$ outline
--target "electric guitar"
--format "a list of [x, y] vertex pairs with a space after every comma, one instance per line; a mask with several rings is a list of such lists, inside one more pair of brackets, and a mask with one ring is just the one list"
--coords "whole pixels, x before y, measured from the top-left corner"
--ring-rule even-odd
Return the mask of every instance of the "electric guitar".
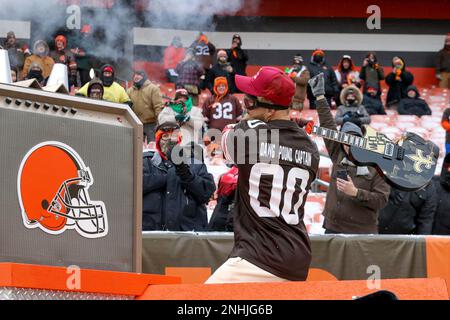
[[405, 132], [399, 141], [394, 142], [385, 135], [366, 125], [364, 138], [321, 127], [315, 126], [310, 130], [315, 135], [350, 146], [350, 160], [360, 166], [369, 166], [374, 167], [387, 183], [395, 188], [405, 191], [415, 191], [420, 189], [427, 185], [434, 175], [439, 155], [439, 147], [430, 141], [427, 141], [418, 135], [410, 132]]

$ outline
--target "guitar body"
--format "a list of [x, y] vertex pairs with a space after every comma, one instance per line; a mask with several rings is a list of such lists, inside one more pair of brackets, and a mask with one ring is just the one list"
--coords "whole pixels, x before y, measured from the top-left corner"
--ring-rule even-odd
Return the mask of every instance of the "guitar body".
[[352, 161], [358, 165], [371, 166], [375, 168], [388, 184], [400, 190], [407, 191], [415, 191], [420, 189], [427, 185], [434, 175], [439, 155], [439, 149], [433, 142], [425, 140], [416, 134], [407, 132], [396, 144], [383, 134], [376, 131], [370, 127], [366, 127], [366, 133], [364, 137], [367, 139], [367, 144], [365, 149], [354, 146], [350, 146], [350, 157]]

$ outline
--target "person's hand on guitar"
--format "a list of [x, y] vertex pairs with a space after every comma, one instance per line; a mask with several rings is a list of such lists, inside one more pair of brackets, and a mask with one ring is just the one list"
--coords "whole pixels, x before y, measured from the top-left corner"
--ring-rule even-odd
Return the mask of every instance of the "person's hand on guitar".
[[356, 197], [358, 190], [355, 186], [350, 176], [347, 176], [348, 181], [338, 178], [337, 179], [337, 186], [338, 190], [344, 193], [349, 196], [354, 197]]
[[316, 98], [323, 97], [324, 97], [325, 93], [325, 82], [323, 73], [320, 73], [309, 80], [308, 82], [311, 88], [313, 94]]

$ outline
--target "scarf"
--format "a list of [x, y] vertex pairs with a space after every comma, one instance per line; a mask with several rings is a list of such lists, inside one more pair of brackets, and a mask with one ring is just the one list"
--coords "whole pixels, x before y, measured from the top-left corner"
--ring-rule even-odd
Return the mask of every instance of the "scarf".
[[172, 109], [172, 110], [178, 114], [186, 114], [190, 112], [192, 108], [193, 104], [192, 99], [190, 96], [187, 101], [184, 103], [177, 103], [179, 104], [170, 103], [169, 105]]

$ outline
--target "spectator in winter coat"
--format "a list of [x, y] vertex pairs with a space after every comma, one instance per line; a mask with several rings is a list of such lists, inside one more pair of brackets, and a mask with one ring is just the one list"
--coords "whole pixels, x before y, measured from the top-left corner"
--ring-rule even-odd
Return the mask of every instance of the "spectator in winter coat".
[[77, 65], [75, 57], [71, 51], [67, 49], [67, 41], [66, 37], [62, 35], [55, 36], [55, 50], [51, 54], [52, 59], [57, 63], [61, 63], [66, 65], [68, 70], [69, 79], [69, 91], [71, 86], [77, 86]]
[[420, 190], [412, 192], [408, 192], [402, 191], [392, 188], [387, 206], [380, 210], [379, 215], [379, 224], [378, 226], [380, 234], [405, 234], [428, 235], [432, 232], [433, 221], [436, 210], [437, 200], [434, 184], [430, 183], [424, 188]]
[[192, 142], [199, 144], [202, 142], [202, 134], [204, 122], [202, 111], [199, 107], [193, 106], [192, 98], [188, 94], [187, 90], [183, 89], [177, 89], [174, 100], [167, 102], [158, 117], [158, 123], [171, 122], [176, 122], [181, 128], [181, 133], [183, 138], [182, 145], [190, 144]]
[[163, 59], [163, 66], [166, 73], [167, 80], [170, 82], [176, 82], [177, 74], [175, 70], [178, 64], [184, 59], [185, 55], [185, 50], [182, 45], [180, 37], [175, 36], [172, 41], [170, 45], [165, 49]]
[[236, 73], [234, 69], [228, 61], [228, 57], [225, 50], [219, 50], [217, 53], [217, 61], [215, 65], [206, 73], [205, 82], [205, 87], [210, 90], [213, 94], [214, 82], [217, 77], [225, 77], [227, 80], [229, 88], [229, 92], [232, 94], [238, 92], [236, 87], [234, 78]]
[[356, 68], [350, 56], [345, 54], [341, 59], [335, 72], [339, 90], [340, 93], [342, 89], [350, 85], [354, 85], [360, 89], [360, 82], [359, 73]]
[[159, 87], [151, 82], [143, 70], [138, 70], [134, 72], [133, 79], [133, 86], [127, 90], [128, 95], [133, 103], [133, 110], [139, 118], [143, 124], [144, 138], [149, 142], [155, 140], [154, 131], [157, 122], [158, 116], [162, 109], [163, 104], [161, 92]]
[[103, 98], [104, 92], [104, 88], [101, 80], [97, 78], [94, 78], [89, 82], [87, 90], [87, 97], [92, 98], [90, 99], [102, 100]]
[[304, 64], [303, 58], [300, 53], [293, 57], [293, 63], [292, 67], [286, 70], [287, 75], [294, 81], [296, 87], [292, 105], [292, 109], [297, 110], [303, 110], [305, 98], [306, 98], [306, 94], [308, 82], [310, 78], [310, 72]]
[[96, 45], [97, 41], [94, 41], [93, 36], [90, 25], [84, 25], [79, 32], [75, 36], [72, 41], [72, 47], [70, 51], [74, 55], [77, 65], [77, 70], [79, 74], [80, 81], [80, 85], [83, 86], [90, 81], [90, 70], [93, 66], [93, 60], [92, 51]]
[[238, 174], [238, 170], [237, 166], [233, 165], [231, 169], [226, 173], [220, 177], [218, 191], [218, 197], [216, 207], [215, 207], [208, 226], [208, 231], [233, 231], [233, 211], [235, 202], [235, 198], [237, 186]]
[[198, 106], [198, 96], [200, 92], [200, 88], [201, 78], [204, 74], [204, 70], [200, 64], [196, 61], [193, 49], [187, 49], [185, 57], [177, 66], [176, 70], [175, 70], [178, 75], [176, 82], [176, 89], [183, 89], [187, 90], [192, 99], [195, 106]]
[[436, 77], [440, 80], [439, 87], [444, 88], [450, 89], [450, 32], [446, 37], [445, 44], [444, 48], [439, 51], [436, 60]]
[[18, 79], [20, 72], [19, 74], [19, 69], [15, 66], [11, 66], [11, 78], [13, 83], [18, 81]]
[[204, 101], [202, 108], [203, 115], [207, 123], [209, 129], [216, 129], [221, 132], [226, 125], [236, 123], [241, 119], [243, 111], [240, 101], [234, 96], [229, 93], [227, 79], [224, 77], [217, 77], [214, 82], [214, 86], [213, 90], [214, 94]]
[[26, 46], [20, 47], [18, 43], [14, 32], [10, 30], [7, 34], [4, 44], [4, 49], [8, 51], [8, 54], [11, 67], [17, 67], [19, 73], [17, 73], [17, 81], [22, 78], [22, 73], [24, 65], [25, 58], [31, 55], [30, 51]]
[[446, 154], [450, 153], [450, 108], [448, 108], [444, 110], [441, 122], [442, 127], [446, 130]]
[[[378, 233], [378, 211], [386, 205], [389, 196], [390, 188], [372, 167], [358, 166], [349, 159], [349, 146], [330, 140], [324, 139], [325, 144], [333, 164], [330, 186], [327, 195], [325, 207], [323, 214], [325, 218], [324, 223], [326, 233], [373, 234]], [[323, 75], [319, 75], [309, 81], [313, 93], [317, 99], [317, 109], [321, 126], [333, 130], [337, 130], [337, 125], [333, 117], [325, 97], [325, 89]], [[341, 132], [357, 136], [362, 136], [362, 129], [351, 122], [347, 122], [341, 127]], [[343, 174], [347, 180], [338, 177], [338, 172]]]
[[[318, 49], [312, 53], [311, 60], [309, 64], [308, 69], [310, 73], [311, 78], [319, 74], [320, 73], [324, 73], [325, 87], [325, 97], [327, 100], [329, 106], [331, 107], [332, 100], [339, 92], [338, 84], [337, 82], [336, 75], [332, 67], [326, 62], [324, 50]], [[310, 109], [316, 109], [316, 100], [313, 94], [309, 85], [308, 86], [307, 94], [310, 105]]]
[[33, 54], [25, 59], [22, 77], [26, 78], [32, 64], [36, 62], [42, 67], [42, 75], [45, 80], [50, 76], [52, 70], [55, 63], [53, 59], [49, 55], [49, 48], [46, 42], [42, 40], [37, 40], [34, 44], [33, 50]]
[[338, 125], [342, 125], [347, 121], [351, 122], [355, 124], [359, 127], [364, 124], [369, 124], [371, 120], [369, 115], [365, 108], [362, 104], [362, 95], [360, 91], [357, 87], [351, 85], [344, 88], [341, 93], [340, 98], [342, 105], [338, 107], [335, 117], [336, 123]]
[[30, 66], [27, 74], [25, 78], [27, 80], [32, 79], [36, 79], [41, 86], [42, 87], [44, 87], [46, 85], [47, 79], [43, 77], [43, 69], [42, 65], [39, 62], [35, 61], [37, 62], [33, 62]]
[[436, 213], [434, 219], [433, 229], [432, 234], [443, 235], [450, 235], [450, 152], [445, 157], [443, 163], [442, 169], [440, 177], [435, 177], [432, 181], [435, 187], [437, 198], [437, 206]]
[[415, 115], [419, 117], [426, 115], [431, 115], [432, 112], [425, 100], [421, 99], [418, 91], [415, 86], [412, 85], [407, 88], [407, 97], [401, 99], [398, 105], [397, 110], [400, 115]]
[[179, 145], [182, 138], [179, 126], [173, 122], [165, 122], [156, 127], [156, 147], [157, 151], [153, 154], [144, 154], [143, 165], [143, 230], [195, 231], [207, 231], [207, 217], [206, 204], [215, 190], [214, 178], [208, 172], [204, 163], [192, 157], [182, 156], [177, 157], [173, 154], [187, 152], [186, 148], [181, 151]]
[[366, 93], [363, 94], [363, 101], [362, 103], [369, 114], [370, 115], [386, 115], [386, 113], [383, 105], [379, 95], [378, 94], [378, 88], [368, 86], [366, 90]]
[[410, 72], [406, 70], [406, 66], [404, 60], [400, 57], [394, 57], [392, 61], [393, 71], [387, 75], [385, 80], [387, 85], [389, 86], [389, 90], [387, 96], [386, 102], [386, 106], [395, 108], [398, 104], [402, 98], [407, 98], [407, 88], [412, 84], [414, 80], [414, 76]]
[[[104, 88], [103, 100], [118, 103], [129, 104], [127, 105], [132, 106], [132, 102], [129, 97], [127, 93], [123, 87], [115, 81], [115, 74], [114, 69], [112, 65], [107, 64], [102, 67], [101, 72], [100, 78], [103, 84]], [[87, 89], [90, 83], [88, 83], [78, 90], [77, 95], [87, 96]]]
[[363, 93], [367, 92], [368, 87], [373, 87], [378, 88], [377, 96], [381, 96], [381, 86], [380, 82], [385, 79], [383, 67], [379, 65], [375, 52], [369, 52], [363, 62], [359, 75], [360, 79], [364, 81]]
[[248, 58], [247, 52], [242, 49], [242, 40], [239, 34], [234, 34], [232, 40], [232, 44], [231, 49], [226, 50], [227, 56], [228, 56], [228, 60], [235, 71], [235, 74], [246, 76], [246, 70]]

